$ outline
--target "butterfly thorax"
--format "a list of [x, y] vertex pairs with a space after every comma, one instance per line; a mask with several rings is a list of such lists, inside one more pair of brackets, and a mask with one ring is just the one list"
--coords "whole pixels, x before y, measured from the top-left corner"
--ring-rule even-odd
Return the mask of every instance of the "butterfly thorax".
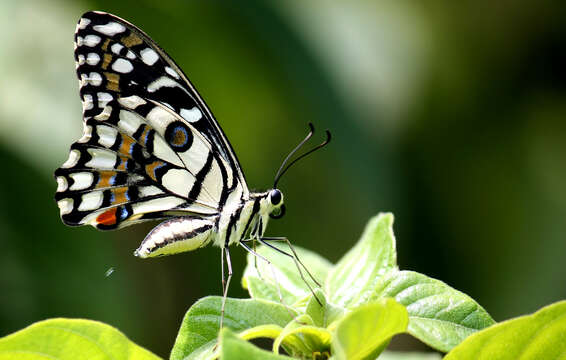
[[250, 198], [244, 201], [229, 203], [224, 207], [218, 220], [218, 232], [214, 244], [221, 247], [229, 246], [233, 244], [237, 244], [243, 240], [252, 239], [262, 237], [266, 229], [271, 214], [278, 213], [283, 205], [283, 200], [281, 192], [277, 188], [266, 192], [256, 193], [250, 193]]

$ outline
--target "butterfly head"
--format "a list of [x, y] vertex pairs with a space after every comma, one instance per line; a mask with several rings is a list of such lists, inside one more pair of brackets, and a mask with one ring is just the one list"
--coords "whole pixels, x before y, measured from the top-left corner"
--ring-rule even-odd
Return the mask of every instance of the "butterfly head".
[[285, 212], [285, 206], [283, 200], [283, 196], [282, 192], [278, 189], [273, 189], [268, 192], [267, 198], [269, 211], [269, 216], [274, 219], [278, 219], [284, 216]]

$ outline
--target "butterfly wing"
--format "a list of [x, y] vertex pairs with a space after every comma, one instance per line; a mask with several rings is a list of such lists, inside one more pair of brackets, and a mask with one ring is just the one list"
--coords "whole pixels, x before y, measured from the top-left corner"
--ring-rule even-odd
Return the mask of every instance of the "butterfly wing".
[[165, 52], [140, 30], [120, 18], [102, 12], [88, 12], [80, 18], [75, 36], [75, 56], [83, 106], [84, 136], [72, 145], [69, 158], [55, 173], [58, 184], [56, 196], [63, 221], [69, 225], [89, 224], [101, 229], [113, 229], [149, 219], [191, 214], [202, 216], [213, 216], [219, 213], [229, 196], [247, 197], [249, 193], [240, 165], [229, 143], [212, 114], [184, 74]]

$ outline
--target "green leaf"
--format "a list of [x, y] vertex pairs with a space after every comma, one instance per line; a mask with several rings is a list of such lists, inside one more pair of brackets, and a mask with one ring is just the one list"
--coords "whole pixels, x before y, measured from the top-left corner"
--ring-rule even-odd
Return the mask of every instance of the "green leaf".
[[[313, 321], [314, 325], [321, 327], [326, 327], [334, 321], [342, 317], [346, 310], [343, 308], [339, 307], [327, 302], [325, 295], [321, 289], [315, 289], [316, 298], [313, 296], [311, 296], [305, 308], [305, 313], [310, 316]], [[317, 297], [322, 303], [322, 305], [317, 301]]]
[[[171, 354], [171, 360], [179, 360], [188, 357], [195, 359], [204, 359], [210, 357], [218, 335], [221, 312], [222, 297], [216, 296], [211, 296], [200, 299], [189, 309], [184, 318]], [[276, 325], [282, 328], [296, 316], [296, 312], [278, 303], [261, 300], [249, 299], [234, 299], [228, 298], [226, 301], [224, 321], [224, 325], [236, 331], [241, 331], [261, 325]]]
[[230, 329], [223, 328], [220, 334], [220, 359], [225, 360], [249, 360], [254, 359], [277, 360], [290, 360], [290, 357], [275, 354], [271, 352], [260, 349], [252, 344], [236, 336]]
[[439, 360], [443, 357], [437, 353], [411, 352], [385, 351], [384, 351], [379, 357], [379, 360]]
[[375, 282], [378, 277], [393, 269], [397, 269], [396, 258], [395, 239], [392, 228], [393, 220], [393, 215], [389, 213], [382, 213], [371, 219], [368, 223], [359, 241], [338, 263], [330, 273], [325, 284], [326, 293], [329, 297], [329, 301], [342, 307], [352, 308], [366, 301], [373, 292]]
[[519, 359], [523, 360], [548, 359], [566, 359], [566, 301], [562, 301], [543, 308], [532, 315], [525, 316], [499, 323], [489, 328], [476, 333], [472, 335], [446, 355], [445, 360], [460, 359]]
[[[311, 294], [309, 289], [301, 277], [296, 265], [292, 258], [282, 254], [266, 246], [260, 246], [256, 248], [256, 252], [267, 258], [274, 265], [272, 269], [265, 261], [255, 258], [253, 254], [248, 254], [247, 260], [247, 264], [242, 281], [242, 286], [250, 291], [250, 296], [254, 298], [276, 301], [280, 301], [273, 276], [273, 272], [275, 272], [276, 279], [280, 286], [284, 301], [290, 305]], [[299, 247], [293, 246], [299, 258], [318, 282], [322, 284], [331, 268], [332, 264], [318, 254]], [[291, 254], [292, 252], [285, 243], [270, 243]], [[305, 278], [314, 289], [316, 286], [303, 268], [301, 270]]]
[[40, 359], [56, 359], [60, 360], [89, 359], [99, 358], [104, 359], [133, 359], [152, 360], [160, 358], [129, 340], [125, 335], [115, 328], [106, 324], [90, 320], [78, 319], [65, 319], [61, 318], [47, 320], [35, 323], [17, 332], [0, 339], [0, 358], [5, 359], [23, 360]]
[[[277, 286], [273, 283], [262, 278], [256, 277], [251, 275], [246, 277], [245, 278], [245, 288], [247, 288], [251, 298], [258, 299], [267, 300], [276, 302], [280, 302]], [[292, 304], [297, 301], [297, 297], [282, 287], [280, 287], [281, 295], [285, 304]], [[244, 277], [242, 281], [244, 283]]]
[[379, 279], [375, 289], [375, 297], [393, 297], [398, 302], [406, 307], [409, 315], [409, 323], [408, 332], [435, 349], [446, 352], [461, 342], [467, 337], [475, 332], [496, 323], [491, 317], [480, 305], [467, 295], [452, 288], [443, 282], [413, 271], [392, 271]]
[[[315, 293], [316, 297], [312, 296], [309, 300], [307, 304], [305, 309], [305, 313], [310, 316], [315, 326], [326, 327], [326, 304], [326, 298], [323, 292], [319, 289], [315, 289]], [[319, 300], [322, 304], [318, 303]]]
[[408, 316], [405, 308], [392, 299], [387, 298], [371, 303], [365, 304], [355, 309], [338, 322], [334, 331], [334, 338], [332, 342], [332, 354], [338, 359], [358, 360], [359, 359], [375, 359], [387, 345], [393, 336], [406, 330], [408, 322]]
[[314, 354], [329, 353], [332, 334], [324, 328], [313, 326], [313, 321], [308, 315], [303, 314], [287, 325], [273, 343], [273, 352], [278, 353], [280, 345], [283, 345], [287, 352], [294, 357], [305, 358], [313, 358]]
[[270, 324], [268, 325], [262, 325], [258, 326], [248, 329], [242, 331], [238, 333], [238, 336], [245, 340], [249, 340], [259, 338], [269, 338], [273, 339], [277, 338], [282, 331], [284, 329], [279, 326]]

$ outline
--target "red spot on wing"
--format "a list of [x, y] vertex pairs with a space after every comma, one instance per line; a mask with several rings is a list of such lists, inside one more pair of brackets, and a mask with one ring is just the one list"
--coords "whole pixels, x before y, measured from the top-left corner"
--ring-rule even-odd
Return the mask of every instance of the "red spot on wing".
[[99, 224], [106, 225], [112, 225], [116, 224], [116, 214], [117, 208], [112, 208], [102, 213], [96, 218], [96, 222]]

